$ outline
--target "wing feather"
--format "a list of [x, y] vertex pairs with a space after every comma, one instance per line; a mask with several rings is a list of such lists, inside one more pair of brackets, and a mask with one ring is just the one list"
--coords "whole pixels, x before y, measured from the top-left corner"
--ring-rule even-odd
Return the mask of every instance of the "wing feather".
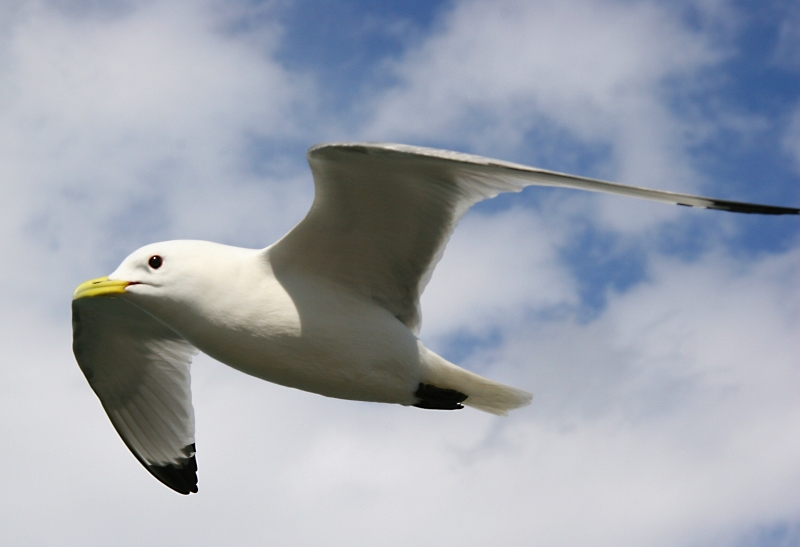
[[634, 197], [693, 207], [757, 214], [799, 214], [800, 209], [737, 202], [642, 188], [554, 172], [462, 153], [396, 144], [339, 143], [318, 145], [309, 149], [308, 158], [314, 177], [316, 195], [311, 210], [303, 221], [267, 251], [276, 275], [301, 274], [325, 279], [371, 299], [388, 310], [416, 333], [420, 325], [419, 298], [433, 271], [458, 220], [473, 204], [504, 192], [517, 192], [530, 185], [572, 188]]
[[95, 297], [73, 300], [73, 348], [77, 361], [122, 439], [137, 459], [155, 476], [169, 487], [183, 494], [197, 491], [197, 483], [194, 436], [194, 416], [191, 402], [190, 365], [195, 349], [176, 333], [139, 308], [119, 297]]

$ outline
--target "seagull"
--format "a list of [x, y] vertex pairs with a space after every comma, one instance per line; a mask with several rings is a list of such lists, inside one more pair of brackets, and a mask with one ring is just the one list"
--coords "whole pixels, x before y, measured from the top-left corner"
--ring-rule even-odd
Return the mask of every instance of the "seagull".
[[112, 274], [80, 284], [73, 294], [73, 349], [77, 362], [124, 443], [149, 472], [168, 487], [182, 494], [198, 492], [189, 363], [198, 351], [247, 374], [275, 383], [335, 398], [405, 405], [438, 410], [456, 410], [468, 406], [501, 416], [530, 402], [532, 394], [482, 377], [453, 364], [426, 348], [417, 336], [421, 320], [419, 299], [458, 221], [473, 204], [505, 192], [517, 192], [530, 185], [583, 189], [700, 208], [768, 215], [799, 214], [800, 209], [736, 202], [642, 188], [549, 171], [463, 153], [397, 144], [337, 143], [315, 145], [307, 153], [315, 184], [315, 199], [307, 216], [284, 237], [266, 249], [248, 249], [201, 241], [169, 241], [147, 245], [131, 253]]

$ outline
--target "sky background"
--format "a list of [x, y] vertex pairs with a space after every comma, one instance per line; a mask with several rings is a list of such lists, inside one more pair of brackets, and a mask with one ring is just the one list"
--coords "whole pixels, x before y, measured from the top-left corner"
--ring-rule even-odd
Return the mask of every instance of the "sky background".
[[153, 480], [119, 439], [71, 355], [70, 299], [78, 282], [110, 273], [125, 256], [145, 243], [170, 239], [203, 239], [258, 248], [274, 242], [304, 216], [314, 195], [304, 152], [313, 143], [337, 140], [390, 141], [447, 148], [588, 176], [727, 199], [800, 207], [800, 4], [789, 0], [525, 0], [27, 1], [1, 0], [0, 5], [0, 340], [0, 545], [160, 546], [373, 545], [724, 547], [791, 547], [800, 545], [800, 227], [797, 217], [752, 217], [536, 187], [479, 204], [461, 221], [423, 298], [422, 338], [429, 347], [469, 369], [534, 393], [533, 404], [502, 419], [476, 411], [442, 412], [330, 399], [257, 381], [200, 355], [193, 368], [200, 493], [185, 498]]

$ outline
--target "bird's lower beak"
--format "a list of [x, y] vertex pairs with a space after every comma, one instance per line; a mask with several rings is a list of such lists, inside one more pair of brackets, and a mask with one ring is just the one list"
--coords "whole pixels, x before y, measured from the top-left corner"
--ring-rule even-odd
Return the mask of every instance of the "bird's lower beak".
[[126, 288], [132, 282], [119, 280], [109, 280], [107, 276], [87, 281], [79, 285], [74, 292], [73, 296], [73, 300], [87, 297], [106, 296], [114, 296], [124, 294]]

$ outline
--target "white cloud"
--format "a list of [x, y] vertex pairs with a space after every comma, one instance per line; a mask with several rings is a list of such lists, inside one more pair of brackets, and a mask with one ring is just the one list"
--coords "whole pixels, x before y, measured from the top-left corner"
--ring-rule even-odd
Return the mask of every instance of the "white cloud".
[[[679, 80], [684, 87], [693, 85], [699, 72], [723, 59], [723, 52], [705, 35], [682, 24], [679, 11], [654, 2], [611, 2], [595, 0], [572, 0], [565, 2], [504, 0], [500, 2], [465, 1], [456, 3], [436, 34], [407, 53], [393, 68], [398, 84], [378, 97], [369, 134], [379, 139], [443, 139], [482, 153], [522, 155], [526, 160], [547, 160], [536, 139], [526, 141], [541, 125], [549, 124], [587, 145], [609, 148], [610, 154], [590, 174], [639, 185], [683, 191], [696, 189], [701, 178], [692, 168], [685, 152], [685, 124], [670, 111], [670, 83]], [[628, 208], [615, 202], [602, 201], [602, 219], [612, 227], [634, 232], [677, 214], [668, 208]]]
[[[219, 31], [212, 7], [203, 4], [147, 2], [107, 17], [75, 16], [37, 5], [23, 11], [5, 35], [0, 78], [0, 162], [3, 181], [0, 199], [13, 205], [1, 219], [4, 253], [25, 266], [6, 273], [52, 271], [67, 262], [68, 285], [74, 284], [75, 267], [83, 277], [91, 268], [109, 268], [132, 249], [154, 239], [200, 236], [231, 240], [250, 230], [249, 244], [266, 245], [299, 219], [311, 196], [311, 186], [273, 184], [276, 178], [298, 180], [294, 171], [268, 178], [250, 173], [246, 146], [248, 137], [293, 139], [299, 132], [290, 113], [305, 98], [314, 99], [308, 80], [287, 73], [261, 44]], [[42, 286], [42, 280], [27, 273], [14, 279], [19, 289]], [[274, 206], [287, 194], [296, 195], [296, 207]], [[268, 26], [260, 34], [265, 37], [278, 31]]]
[[[798, 384], [800, 256], [796, 249], [748, 263], [717, 248], [689, 263], [660, 257], [648, 236], [639, 239], [649, 280], [617, 295], [589, 323], [575, 318], [579, 281], [560, 253], [577, 231], [596, 222], [611, 230], [661, 226], [672, 209], [622, 200], [598, 201], [552, 192], [535, 210], [518, 205], [464, 217], [424, 297], [424, 339], [435, 345], [462, 331], [478, 337], [499, 331], [497, 346], [477, 350], [464, 365], [535, 393], [533, 405], [501, 420], [472, 410], [448, 413], [327, 399], [254, 380], [201, 357], [194, 368], [194, 395], [198, 426], [200, 495], [177, 497], [149, 476], [121, 443], [71, 357], [68, 300], [75, 282], [108, 272], [131, 248], [156, 238], [191, 236], [262, 246], [276, 238], [301, 217], [311, 200], [310, 176], [298, 153], [277, 153], [269, 176], [249, 168], [248, 138], [299, 141], [319, 128], [336, 133], [336, 116], [322, 111], [312, 125], [301, 110], [314, 107], [314, 83], [289, 72], [273, 59], [282, 31], [270, 22], [256, 32], [232, 33], [229, 21], [248, 6], [165, 2], [134, 4], [93, 17], [33, 4], [5, 20], [0, 45], [0, 195], [6, 207], [0, 221], [2, 305], [0, 336], [5, 365], [0, 368], [0, 506], [2, 543], [115, 545], [410, 544], [659, 546], [733, 543], [756, 526], [798, 518]], [[675, 188], [682, 176], [690, 189], [698, 180], [683, 149], [685, 123], [672, 114], [660, 94], [664, 78], [685, 79], [720, 59], [719, 49], [700, 31], [688, 29], [667, 7], [645, 2], [483, 3], [456, 2], [435, 34], [409, 51], [396, 66], [399, 84], [374, 96], [375, 119], [358, 136], [445, 142], [511, 158], [540, 119], [584, 145], [609, 146], [609, 156], [593, 169], [636, 183]], [[725, 19], [725, 5], [707, 1], [707, 16]], [[627, 221], [610, 222], [621, 210]]]
[[478, 336], [487, 336], [487, 330], [519, 321], [535, 310], [549, 309], [578, 303], [577, 291], [574, 280], [558, 256], [558, 250], [573, 231], [563, 219], [557, 219], [560, 211], [566, 218], [568, 211], [553, 200], [552, 205], [557, 209], [545, 215], [536, 215], [531, 210], [515, 209], [494, 215], [470, 214], [460, 224], [448, 244], [445, 255], [422, 299], [423, 311], [423, 338], [428, 339], [462, 330]]

